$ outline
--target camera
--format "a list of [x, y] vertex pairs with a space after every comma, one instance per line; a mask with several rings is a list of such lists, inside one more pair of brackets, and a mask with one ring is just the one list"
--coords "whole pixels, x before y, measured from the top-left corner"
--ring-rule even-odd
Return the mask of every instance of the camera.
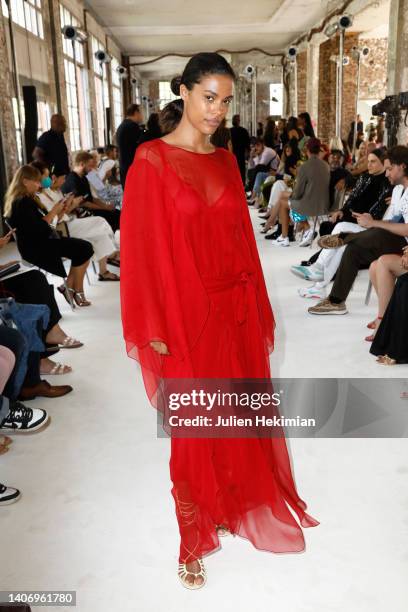
[[70, 25], [67, 25], [63, 27], [61, 31], [64, 36], [67, 40], [73, 40], [77, 39], [78, 35], [78, 33], [75, 27]]
[[116, 72], [119, 74], [120, 78], [125, 79], [128, 75], [127, 69], [123, 66], [119, 66], [116, 68]]
[[401, 110], [408, 110], [408, 91], [405, 92], [403, 92], [399, 93], [398, 98], [398, 104]]
[[95, 58], [101, 63], [108, 63], [111, 61], [111, 57], [103, 50], [99, 50], [95, 52]]
[[345, 14], [340, 17], [338, 24], [341, 29], [345, 29], [350, 28], [353, 24], [353, 18], [351, 15]]
[[384, 114], [394, 112], [398, 110], [398, 101], [397, 96], [394, 95], [387, 96], [378, 103], [372, 107], [372, 116], [380, 116]]
[[296, 57], [298, 52], [296, 47], [293, 46], [288, 49], [287, 56], [290, 60], [294, 60]]
[[244, 71], [243, 71], [246, 76], [253, 76], [253, 75], [255, 72], [255, 67], [250, 64], [249, 64], [245, 66]]

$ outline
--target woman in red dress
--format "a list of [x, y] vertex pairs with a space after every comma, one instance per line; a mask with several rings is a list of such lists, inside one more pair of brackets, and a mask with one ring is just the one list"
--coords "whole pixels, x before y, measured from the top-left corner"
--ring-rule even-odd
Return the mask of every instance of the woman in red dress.
[[[121, 299], [124, 336], [129, 356], [139, 360], [148, 397], [154, 407], [159, 408], [158, 389], [163, 381], [177, 378], [270, 379], [269, 353], [273, 350], [274, 323], [239, 171], [234, 155], [225, 149], [215, 149], [210, 143], [210, 137], [226, 115], [232, 99], [234, 72], [226, 60], [216, 53], [199, 53], [189, 60], [181, 77], [172, 80], [172, 88], [182, 99], [169, 104], [164, 114], [175, 129], [162, 137], [139, 146], [126, 180], [121, 223]], [[320, 524], [305, 512], [306, 505], [297, 493], [292, 474], [285, 438], [171, 438], [170, 476], [180, 534], [179, 576], [184, 586], [195, 590], [207, 581], [202, 557], [220, 548], [219, 536], [229, 532], [249, 539], [257, 549], [275, 552], [301, 552], [305, 546], [302, 528]], [[296, 512], [300, 526], [288, 508]]]

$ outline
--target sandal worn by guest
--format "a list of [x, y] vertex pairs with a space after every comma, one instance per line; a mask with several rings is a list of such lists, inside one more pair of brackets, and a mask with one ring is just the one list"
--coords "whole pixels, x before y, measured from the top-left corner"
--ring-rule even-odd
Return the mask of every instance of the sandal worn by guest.
[[75, 304], [72, 304], [69, 293], [75, 294], [73, 293], [75, 293], [74, 289], [64, 286], [66, 285], [62, 285], [57, 287], [58, 291], [62, 294], [69, 305], [75, 307]]
[[12, 442], [12, 440], [10, 437], [1, 435], [0, 438], [0, 455], [5, 453], [8, 452], [10, 446]]
[[73, 297], [75, 302], [77, 306], [82, 307], [86, 307], [91, 305], [92, 303], [85, 298], [85, 296], [84, 292], [73, 291]]
[[[187, 563], [179, 563], [178, 571], [178, 575], [181, 582], [184, 587], [191, 590], [195, 590], [200, 588], [204, 586], [207, 580], [206, 571], [203, 563], [201, 559], [196, 559], [200, 569], [200, 572], [194, 572], [187, 570]], [[185, 579], [190, 575], [194, 577], [192, 582]], [[196, 584], [196, 578], [198, 577], [202, 578], [202, 582]]]
[[396, 365], [397, 361], [387, 355], [383, 355], [385, 356], [378, 356], [376, 362], [382, 365], [393, 366], [391, 365]]
[[120, 277], [115, 274], [108, 271], [106, 271], [106, 272], [98, 274], [98, 280], [103, 281], [119, 281], [120, 279]]
[[375, 329], [377, 328], [376, 324], [377, 320], [382, 320], [383, 317], [382, 316], [378, 316], [378, 317], [369, 323], [367, 324], [367, 328], [371, 329]]
[[72, 337], [68, 336], [66, 336], [62, 342], [58, 344], [58, 348], [73, 349], [78, 348], [83, 346], [82, 342]]
[[[50, 362], [47, 364], [41, 363], [40, 370], [40, 375], [64, 375], [72, 372], [72, 367], [64, 364], [54, 362], [48, 359], [46, 360], [41, 360], [42, 362], [45, 361]], [[48, 365], [50, 369], [43, 366]]]
[[379, 322], [377, 326], [377, 321], [381, 321], [381, 319], [384, 318], [380, 316], [372, 322], [373, 324], [373, 326], [372, 327], [370, 322], [367, 326], [368, 327], [375, 330], [374, 333], [366, 337], [365, 336], [365, 341], [369, 342], [373, 342], [377, 331], [379, 326]]

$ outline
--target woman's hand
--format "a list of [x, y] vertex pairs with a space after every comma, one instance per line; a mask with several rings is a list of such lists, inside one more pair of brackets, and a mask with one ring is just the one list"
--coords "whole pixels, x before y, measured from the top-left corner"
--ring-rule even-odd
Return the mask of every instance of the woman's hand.
[[343, 212], [340, 210], [334, 212], [329, 215], [329, 218], [332, 223], [334, 223], [338, 220], [342, 219], [343, 217]]
[[11, 235], [10, 233], [4, 236], [5, 237], [0, 237], [0, 249], [4, 247], [10, 241]]
[[150, 341], [150, 346], [158, 353], [164, 355], [170, 355], [166, 344], [162, 342], [158, 341], [152, 341], [151, 343]]

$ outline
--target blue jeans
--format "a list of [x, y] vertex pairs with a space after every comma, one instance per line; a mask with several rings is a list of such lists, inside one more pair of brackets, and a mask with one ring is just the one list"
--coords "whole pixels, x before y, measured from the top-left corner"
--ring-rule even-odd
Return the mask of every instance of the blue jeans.
[[253, 190], [256, 195], [259, 196], [261, 192], [261, 187], [263, 183], [269, 175], [269, 172], [258, 172], [255, 179], [254, 188]]

